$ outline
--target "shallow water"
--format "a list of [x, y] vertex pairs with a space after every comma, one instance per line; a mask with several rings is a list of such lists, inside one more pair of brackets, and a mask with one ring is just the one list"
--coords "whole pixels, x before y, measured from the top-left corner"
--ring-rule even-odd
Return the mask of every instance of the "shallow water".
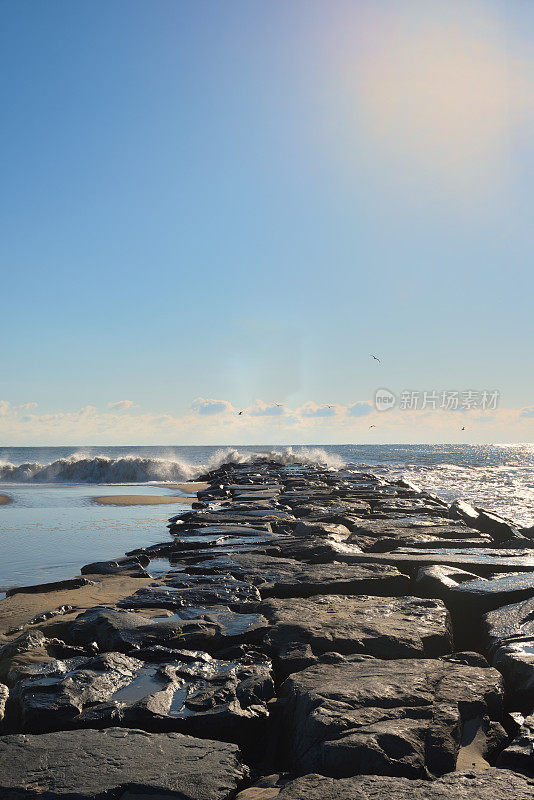
[[[39, 484], [2, 484], [1, 491], [13, 497], [13, 503], [0, 507], [0, 591], [12, 586], [47, 582], [73, 577], [85, 563], [119, 557], [129, 550], [166, 540], [168, 536], [166, 525], [168, 516], [191, 507], [178, 502], [174, 505], [156, 506], [100, 506], [92, 501], [95, 496], [118, 493], [114, 486]], [[121, 494], [160, 494], [164, 491], [160, 487], [135, 485], [121, 487]]]

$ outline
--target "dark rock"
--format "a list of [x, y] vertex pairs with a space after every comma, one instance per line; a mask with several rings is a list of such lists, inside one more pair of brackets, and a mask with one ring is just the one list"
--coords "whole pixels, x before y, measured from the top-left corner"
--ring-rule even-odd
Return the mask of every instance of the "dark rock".
[[507, 605], [487, 613], [483, 618], [483, 627], [490, 662], [503, 674], [512, 705], [530, 713], [534, 707], [534, 597], [516, 604]]
[[139, 554], [132, 558], [128, 558], [98, 562], [94, 562], [86, 565], [81, 568], [81, 574], [115, 574], [123, 572], [127, 572], [132, 577], [150, 577], [149, 573], [144, 569], [150, 562], [149, 556], [145, 554]]
[[308, 565], [289, 559], [271, 557], [247, 553], [231, 555], [227, 558], [215, 558], [204, 561], [198, 565], [188, 565], [186, 568], [188, 573], [228, 573], [240, 580], [252, 583], [257, 586], [262, 597], [304, 597], [319, 594], [350, 594], [395, 595], [406, 594], [409, 584], [409, 579], [395, 568], [385, 565], [348, 565], [344, 564]]
[[[288, 762], [298, 775], [312, 771], [335, 777], [347, 777], [357, 774], [395, 775], [414, 778], [441, 775], [455, 769], [462, 741], [462, 731], [468, 725], [475, 725], [488, 752], [494, 749], [495, 725], [502, 718], [502, 681], [498, 672], [490, 668], [472, 667], [446, 660], [409, 659], [384, 661], [364, 656], [351, 656], [343, 663], [315, 665], [288, 678], [282, 686], [281, 730], [287, 735]], [[501, 748], [507, 740], [505, 732], [499, 728]], [[487, 758], [498, 753], [485, 752]]]
[[399, 536], [395, 538], [386, 537], [375, 540], [370, 544], [364, 547], [365, 552], [371, 553], [375, 552], [380, 553], [392, 552], [401, 548], [410, 548], [431, 549], [438, 548], [442, 550], [450, 548], [486, 548], [491, 547], [491, 541], [490, 537], [480, 537], [468, 539], [450, 539], [434, 537], [423, 534], [417, 534], [410, 536]]
[[440, 538], [455, 539], [471, 538], [473, 534], [472, 530], [462, 522], [443, 519], [436, 520], [429, 517], [422, 517], [405, 515], [405, 517], [358, 519], [347, 525], [355, 536], [371, 537], [376, 539], [406, 537], [422, 534]]
[[530, 572], [534, 570], [534, 556], [531, 550], [481, 549], [427, 549], [418, 549], [400, 548], [394, 552], [385, 554], [363, 553], [359, 556], [354, 557], [353, 563], [364, 564], [376, 564], [396, 566], [401, 570], [416, 574], [419, 569], [425, 566], [436, 565], [443, 565], [471, 571], [480, 576], [485, 576], [501, 572]]
[[458, 500], [453, 502], [449, 508], [449, 513], [452, 518], [462, 519], [471, 527], [486, 533], [490, 534], [496, 543], [501, 543], [520, 536], [518, 530], [508, 522], [498, 515], [488, 512], [480, 508], [474, 508], [464, 501]]
[[386, 659], [425, 657], [438, 657], [452, 650], [452, 637], [448, 612], [441, 601], [425, 600], [411, 597], [389, 598], [366, 596], [354, 597], [331, 595], [307, 599], [269, 600], [262, 603], [261, 610], [273, 625], [264, 641], [275, 654], [283, 676], [314, 663], [321, 654], [333, 651], [341, 654], [362, 653]]
[[162, 667], [118, 653], [109, 653], [85, 660], [54, 661], [27, 668], [23, 677], [12, 689], [10, 701], [10, 725], [25, 732], [38, 733], [86, 727], [99, 728], [114, 726], [136, 727], [159, 732], [172, 730], [249, 745], [249, 741], [260, 734], [267, 718], [267, 702], [274, 693], [270, 660], [260, 653], [242, 654], [230, 661], [215, 659], [203, 652], [175, 651]]
[[167, 585], [150, 586], [139, 590], [133, 595], [118, 603], [119, 607], [132, 609], [141, 608], [157, 608], [179, 609], [185, 607], [205, 607], [220, 605], [236, 610], [245, 610], [256, 605], [261, 598], [258, 589], [249, 583], [237, 580], [228, 575], [219, 576], [185, 576], [173, 577], [167, 580]]
[[140, 796], [145, 800], [230, 800], [246, 773], [235, 745], [199, 739], [175, 733], [152, 734], [135, 730], [113, 728], [101, 731], [85, 730], [51, 733], [38, 736], [16, 735], [0, 737], [0, 793], [3, 800], [26, 800], [37, 797], [47, 800], [97, 800]]
[[392, 513], [398, 513], [436, 516], [447, 517], [447, 509], [441, 505], [433, 503], [429, 500], [417, 499], [406, 499], [393, 498], [385, 500], [380, 500], [373, 505], [373, 514], [383, 514], [388, 515]]
[[[529, 776], [534, 778], [534, 716], [530, 716], [525, 719], [512, 743], [501, 752], [497, 760], [497, 767], [504, 769], [509, 769]], [[534, 794], [534, 781], [532, 790]]]
[[521, 573], [498, 575], [490, 579], [482, 578], [476, 575], [456, 568], [443, 566], [431, 566], [419, 570], [415, 586], [428, 597], [438, 597], [444, 600], [452, 615], [456, 636], [462, 636], [464, 645], [475, 630], [479, 629], [481, 615], [496, 608], [534, 596], [534, 573]]
[[71, 646], [57, 638], [49, 638], [36, 628], [23, 633], [15, 639], [7, 643], [0, 648], [0, 678], [10, 685], [11, 681], [11, 673], [20, 666], [28, 663], [46, 660], [53, 658], [69, 658], [82, 655], [87, 657], [87, 652], [84, 648]]
[[423, 780], [377, 776], [361, 776], [349, 778], [335, 779], [313, 774], [288, 782], [275, 794], [247, 794], [248, 789], [239, 794], [235, 800], [270, 800], [275, 797], [279, 800], [382, 800], [460, 800], [524, 800], [530, 800], [534, 792], [534, 781], [504, 769], [495, 770], [477, 769], [464, 772], [457, 772], [430, 782]]
[[101, 650], [127, 652], [156, 645], [160, 645], [176, 649], [188, 648], [214, 650], [233, 644], [256, 641], [263, 637], [268, 622], [259, 614], [239, 614], [234, 612], [191, 608], [176, 611], [170, 618], [151, 618], [127, 611], [96, 607], [85, 612], [65, 627], [64, 634], [68, 641], [83, 645], [95, 641]]
[[44, 593], [80, 588], [84, 586], [94, 585], [94, 582], [86, 578], [81, 577], [77, 577], [72, 579], [68, 579], [56, 582], [28, 586], [14, 587], [6, 591], [6, 596], [9, 597], [21, 593], [27, 594]]
[[293, 537], [287, 536], [279, 539], [276, 544], [277, 549], [283, 557], [315, 564], [327, 564], [332, 562], [351, 563], [353, 557], [363, 552], [360, 547], [332, 539], [324, 538], [317, 536], [309, 537]]

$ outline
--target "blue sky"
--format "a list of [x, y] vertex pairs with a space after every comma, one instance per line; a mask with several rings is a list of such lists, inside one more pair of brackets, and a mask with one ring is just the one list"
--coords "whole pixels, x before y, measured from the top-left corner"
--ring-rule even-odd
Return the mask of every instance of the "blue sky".
[[[1, 180], [2, 359], [0, 435], [4, 444], [269, 442], [458, 441], [458, 424], [447, 416], [390, 412], [370, 434], [370, 416], [350, 413], [354, 403], [372, 403], [375, 390], [500, 390], [500, 412], [469, 420], [467, 441], [532, 440], [534, 380], [531, 368], [533, 271], [533, 236], [534, 9], [531, 3], [304, 0], [190, 0], [0, 0]], [[220, 404], [216, 413], [201, 413], [205, 400]], [[283, 414], [269, 412], [275, 402], [285, 403]]]

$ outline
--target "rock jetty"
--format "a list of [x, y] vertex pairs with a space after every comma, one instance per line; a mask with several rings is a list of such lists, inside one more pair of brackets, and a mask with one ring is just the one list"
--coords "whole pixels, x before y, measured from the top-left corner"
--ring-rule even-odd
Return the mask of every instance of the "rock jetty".
[[171, 518], [166, 541], [82, 567], [80, 576], [60, 583], [18, 588], [0, 603], [0, 796], [1, 800], [330, 800], [460, 800], [526, 800], [534, 796], [534, 532], [460, 501], [450, 504], [406, 481], [387, 481], [367, 472], [294, 464], [259, 457], [246, 463], [227, 463], [201, 477], [204, 484], [190, 510]]

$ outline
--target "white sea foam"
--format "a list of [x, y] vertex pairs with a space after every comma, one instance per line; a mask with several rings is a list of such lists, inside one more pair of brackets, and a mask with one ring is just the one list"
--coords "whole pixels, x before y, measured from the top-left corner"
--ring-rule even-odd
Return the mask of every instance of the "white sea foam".
[[237, 448], [220, 449], [203, 465], [194, 465], [176, 457], [145, 457], [129, 455], [113, 458], [103, 455], [91, 456], [81, 451], [45, 464], [36, 461], [14, 464], [8, 461], [0, 462], [0, 482], [47, 483], [57, 482], [70, 483], [104, 483], [119, 484], [123, 483], [168, 482], [176, 482], [190, 480], [209, 470], [215, 469], [224, 463], [250, 463], [261, 455], [282, 464], [320, 465], [327, 468], [336, 469], [343, 466], [343, 460], [335, 454], [329, 454], [319, 448], [293, 448], [289, 447], [278, 450], [267, 450], [263, 453], [240, 452]]

